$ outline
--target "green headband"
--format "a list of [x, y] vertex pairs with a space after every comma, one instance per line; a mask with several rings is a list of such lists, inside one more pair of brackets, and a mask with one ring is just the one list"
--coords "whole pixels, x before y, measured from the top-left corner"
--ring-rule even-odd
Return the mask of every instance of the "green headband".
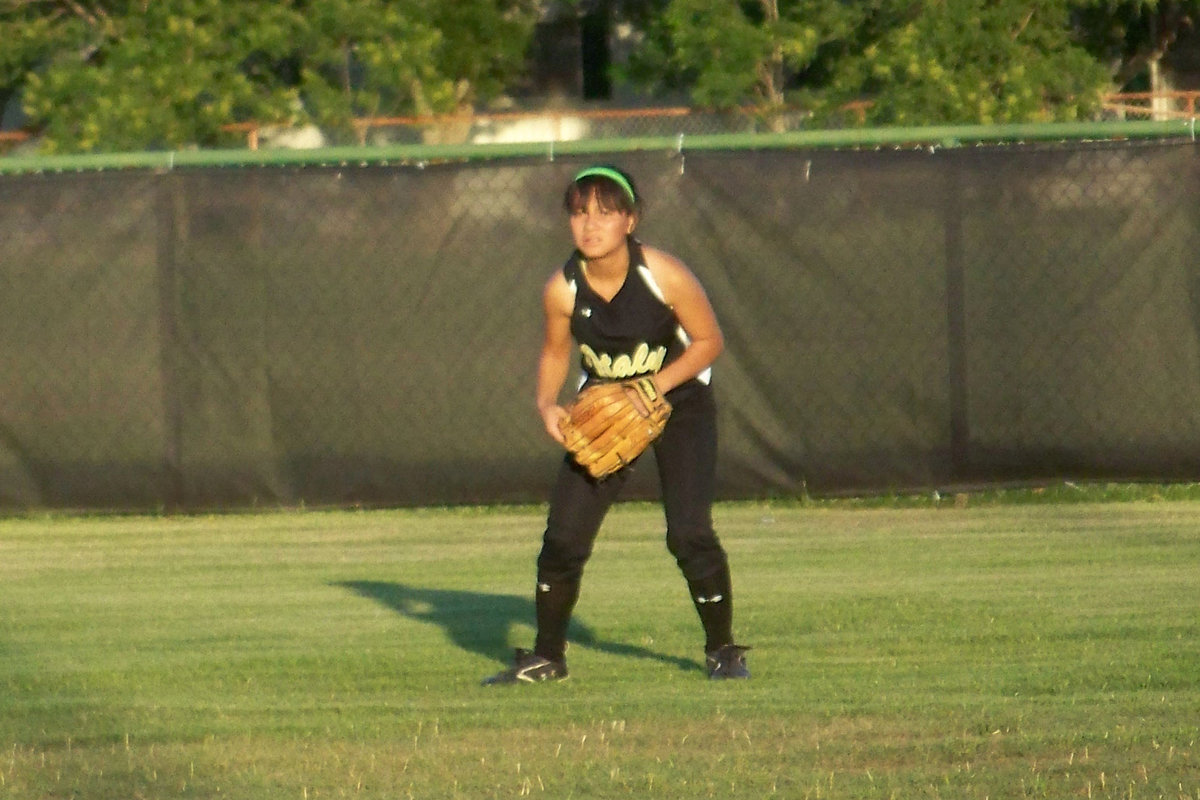
[[593, 166], [585, 169], [576, 174], [573, 180], [577, 182], [584, 178], [594, 176], [606, 177], [615, 182], [625, 191], [631, 201], [636, 204], [637, 200], [635, 193], [628, 179], [618, 171], [609, 167], [597, 166]]

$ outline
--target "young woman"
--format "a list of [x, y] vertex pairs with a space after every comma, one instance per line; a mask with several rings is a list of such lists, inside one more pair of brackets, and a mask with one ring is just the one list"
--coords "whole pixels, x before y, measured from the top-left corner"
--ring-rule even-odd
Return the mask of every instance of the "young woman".
[[[710, 367], [723, 350], [723, 336], [704, 290], [692, 272], [675, 256], [641, 243], [632, 236], [639, 220], [640, 199], [631, 176], [611, 166], [597, 166], [580, 171], [567, 188], [564, 201], [576, 250], [566, 264], [549, 278], [543, 293], [545, 325], [537, 378], [536, 403], [547, 433], [562, 445], [561, 421], [569, 415], [559, 400], [577, 344], [585, 384], [649, 376], [674, 407], [663, 434], [653, 445], [667, 525], [666, 542], [685, 578], [705, 633], [706, 670], [712, 679], [749, 678], [744, 648], [733, 643], [731, 579], [726, 554], [714, 531], [711, 518], [717, 448], [716, 413], [710, 382]], [[582, 573], [603, 519], [627, 480], [633, 464], [598, 482], [566, 455], [558, 472], [538, 562], [535, 598], [537, 633], [533, 651], [518, 649], [513, 666], [485, 680], [485, 684], [533, 682], [566, 678], [566, 631], [579, 594]]]

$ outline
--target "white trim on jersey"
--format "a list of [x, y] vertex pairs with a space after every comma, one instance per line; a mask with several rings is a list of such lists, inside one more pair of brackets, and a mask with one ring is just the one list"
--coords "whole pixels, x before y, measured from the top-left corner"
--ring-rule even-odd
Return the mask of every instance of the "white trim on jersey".
[[[669, 308], [671, 308], [670, 304], [666, 302], [665, 296], [650, 270], [644, 265], [638, 265], [637, 272], [647, 287], [657, 299]], [[692, 342], [681, 325], [676, 327], [676, 336], [685, 348]], [[697, 381], [707, 385], [711, 380], [712, 368], [708, 367], [696, 376]]]
[[[690, 345], [691, 341], [684, 328], [680, 325], [676, 327], [676, 336], [685, 348]], [[696, 380], [706, 385], [710, 383], [712, 372], [712, 367], [710, 366], [696, 375]]]
[[637, 265], [637, 271], [642, 280], [658, 300], [669, 307], [664, 294], [654, 278], [649, 268], [644, 265]]

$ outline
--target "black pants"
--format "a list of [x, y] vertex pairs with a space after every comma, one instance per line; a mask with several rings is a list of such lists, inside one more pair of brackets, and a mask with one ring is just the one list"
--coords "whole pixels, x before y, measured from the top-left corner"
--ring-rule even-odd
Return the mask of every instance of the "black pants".
[[[705, 648], [710, 651], [731, 642], [732, 598], [727, 558], [712, 525], [717, 445], [716, 410], [711, 387], [692, 381], [667, 395], [674, 409], [662, 436], [653, 444], [667, 526], [666, 544], [687, 582], [705, 630]], [[582, 574], [607, 511], [618, 498], [632, 471], [644, 463], [644, 458], [601, 481], [594, 480], [567, 456], [562, 463], [551, 497], [547, 524], [537, 564], [538, 591], [536, 595], [538, 634], [535, 651], [546, 658], [561, 658], [565, 647], [566, 630], [578, 593]]]

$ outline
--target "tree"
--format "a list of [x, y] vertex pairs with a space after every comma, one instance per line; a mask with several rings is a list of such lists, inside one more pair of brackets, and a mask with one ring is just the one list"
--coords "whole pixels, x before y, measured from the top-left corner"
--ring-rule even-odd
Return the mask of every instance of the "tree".
[[538, 5], [534, 0], [478, 0], [450, 3], [434, 0], [310, 0], [305, 4], [296, 59], [301, 65], [301, 84], [305, 102], [323, 125], [343, 126], [353, 118], [411, 114], [428, 115], [466, 110], [503, 92], [525, 68], [524, 57], [536, 21]]
[[238, 122], [307, 122], [348, 128], [356, 115], [447, 112], [488, 97], [512, 80], [524, 65], [513, 53], [523, 54], [538, 13], [534, 0], [459, 0], [452, 4], [426, 0], [39, 0], [0, 0], [0, 76], [5, 92], [23, 91], [25, 112], [42, 135], [42, 148], [51, 152], [204, 147], [234, 142], [226, 126]]
[[896, 0], [879, 3], [856, 33], [853, 45], [840, 51], [832, 65], [827, 99], [834, 103], [855, 99], [870, 100], [865, 119], [870, 122], [891, 124], [986, 123], [1075, 119], [1090, 116], [1098, 107], [1101, 93], [1108, 87], [1108, 73], [1080, 44], [1071, 22], [1071, 6], [1064, 0], [1012, 3], [989, 0], [927, 0], [921, 3]]
[[85, 2], [81, 0], [4, 0], [0, 37], [19, 36], [23, 41], [21, 73], [25, 111], [43, 134], [44, 149], [52, 152], [210, 145], [220, 141], [222, 123], [282, 113], [295, 93], [289, 93], [262, 64], [282, 57], [289, 50], [293, 23], [289, 10], [277, 4], [256, 2], [224, 3], [219, 0], [173, 0], [169, 2]]
[[435, 56], [442, 34], [424, 19], [414, 18], [410, 10], [384, 0], [310, 0], [296, 17], [296, 45], [291, 55], [303, 104], [313, 119], [324, 127], [347, 128], [354, 117], [370, 117], [404, 112], [427, 103], [445, 108], [444, 98], [451, 93], [452, 80], [437, 73]]
[[1159, 63], [1184, 32], [1195, 28], [1200, 17], [1200, 0], [1099, 0], [1082, 6], [1076, 12], [1076, 21], [1082, 32], [1087, 48], [1109, 68], [1113, 84], [1121, 90], [1139, 82], [1142, 89], [1158, 90], [1163, 87], [1155, 80]]
[[647, 27], [640, 47], [631, 60], [628, 76], [653, 90], [685, 88], [698, 106], [723, 109], [751, 106], [767, 117], [776, 116], [788, 105], [801, 77], [815, 64], [822, 48], [849, 36], [863, 16], [855, 4], [826, 0], [669, 0]]
[[718, 108], [751, 107], [772, 116], [785, 107], [800, 105], [828, 119], [856, 100], [864, 121], [879, 124], [917, 124], [1065, 119], [1085, 116], [1097, 107], [1100, 93], [1108, 84], [1108, 74], [1081, 44], [1071, 16], [1074, 6], [1067, 0], [1008, 3], [991, 0], [745, 0], [669, 0], [659, 23], [649, 29], [631, 74], [648, 84], [646, 77], [658, 73], [666, 78], [660, 85], [686, 86], [696, 104]]

